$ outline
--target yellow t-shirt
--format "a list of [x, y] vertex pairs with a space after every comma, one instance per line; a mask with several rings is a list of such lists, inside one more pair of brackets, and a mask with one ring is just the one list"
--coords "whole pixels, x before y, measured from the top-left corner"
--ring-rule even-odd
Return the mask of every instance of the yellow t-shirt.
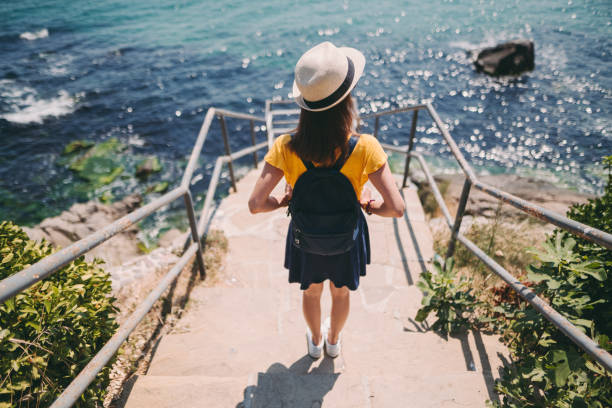
[[[358, 198], [360, 198], [361, 190], [368, 179], [368, 175], [380, 169], [387, 162], [387, 156], [377, 139], [368, 134], [361, 134], [354, 150], [345, 163], [341, 171], [349, 180], [353, 186]], [[292, 137], [288, 134], [285, 134], [278, 137], [264, 159], [269, 164], [283, 171], [286, 180], [293, 188], [299, 176], [305, 172], [306, 168], [301, 159], [287, 146]]]

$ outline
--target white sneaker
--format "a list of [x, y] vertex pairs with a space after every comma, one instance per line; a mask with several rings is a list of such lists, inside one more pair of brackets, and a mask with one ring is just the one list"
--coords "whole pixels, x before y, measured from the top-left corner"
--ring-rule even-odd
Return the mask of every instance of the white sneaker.
[[329, 357], [336, 358], [340, 354], [341, 350], [341, 338], [342, 332], [339, 333], [338, 340], [336, 344], [329, 344], [327, 334], [330, 330], [330, 319], [331, 318], [327, 317], [324, 323], [324, 329], [325, 349]]
[[324, 340], [323, 340], [326, 336], [326, 332], [323, 331], [323, 326], [321, 329], [322, 339], [319, 345], [315, 345], [312, 339], [312, 334], [308, 326], [306, 329], [306, 336], [308, 349], [308, 353], [312, 359], [316, 359], [320, 358], [322, 354], [324, 345]]

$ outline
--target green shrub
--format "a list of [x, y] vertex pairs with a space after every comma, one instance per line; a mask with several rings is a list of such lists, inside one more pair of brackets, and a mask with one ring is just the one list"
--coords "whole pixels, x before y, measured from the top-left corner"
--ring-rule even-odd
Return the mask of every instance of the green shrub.
[[[115, 317], [117, 310], [113, 304], [109, 275], [99, 267], [99, 260], [87, 264], [82, 256], [52, 275], [0, 305], [0, 408], [48, 406], [84, 367], [109, 339], [117, 328]], [[0, 280], [5, 278], [40, 260], [54, 251], [46, 242], [32, 242], [18, 226], [6, 221], [0, 224]], [[110, 365], [107, 365], [77, 402], [76, 407], [92, 407], [101, 406], [109, 379]]]
[[[612, 406], [612, 375], [526, 302], [507, 291], [497, 290], [493, 297], [495, 306], [481, 309], [488, 314], [477, 319], [464, 315], [474, 309], [471, 284], [457, 284], [449, 270], [442, 271], [438, 263], [438, 276], [427, 273], [419, 285], [426, 293], [419, 315], [421, 322], [432, 311], [437, 309], [440, 324], [449, 331], [453, 328], [452, 318], [460, 317], [458, 325], [477, 324], [493, 320], [499, 321], [493, 327], [501, 331], [512, 357], [512, 365], [504, 367], [502, 377], [496, 382], [496, 389], [502, 396], [502, 401], [491, 405], [508, 408], [530, 407], [599, 408]], [[526, 266], [528, 285], [555, 309], [607, 351], [612, 352], [612, 252], [594, 243], [561, 230], [557, 230], [545, 240], [542, 250], [530, 250], [537, 263]], [[571, 207], [567, 214], [568, 217], [604, 231], [612, 231], [612, 155], [603, 160], [609, 176], [603, 196]], [[486, 244], [487, 236], [495, 237], [494, 232], [481, 231], [481, 247]], [[484, 293], [484, 287], [474, 295], [478, 298], [489, 298], [490, 294]], [[514, 241], [512, 234], [503, 233], [504, 241]], [[462, 262], [469, 262], [458, 248], [457, 255]], [[494, 246], [492, 237], [488, 244], [489, 254]], [[522, 263], [525, 259], [517, 258], [510, 263]]]
[[445, 335], [454, 334], [466, 329], [471, 325], [470, 317], [478, 304], [477, 300], [471, 292], [473, 285], [472, 279], [464, 276], [458, 276], [453, 272], [454, 258], [449, 258], [445, 266], [441, 257], [436, 255], [433, 264], [435, 273], [427, 272], [422, 273], [416, 286], [423, 292], [422, 303], [423, 307], [418, 310], [415, 320], [422, 323], [433, 311], [438, 319], [432, 324], [431, 328]]
[[[518, 309], [505, 305], [508, 328], [504, 336], [514, 360], [514, 364], [506, 368], [496, 387], [503, 396], [502, 407], [605, 407], [612, 406], [612, 375], [542, 316], [522, 301]], [[605, 350], [612, 352], [612, 252], [583, 238], [575, 238], [565, 231], [558, 230], [546, 241], [544, 250], [534, 253], [539, 264], [528, 267], [528, 279], [536, 284], [532, 288], [571, 322], [592, 338]], [[612, 155], [604, 160], [608, 173], [608, 182], [603, 195], [586, 203], [572, 206], [567, 213], [568, 217], [605, 231], [612, 231]]]
[[[612, 377], [609, 373], [540, 314], [523, 302], [518, 310], [507, 307], [508, 326], [504, 338], [513, 357], [514, 364], [506, 368], [496, 387], [504, 396], [502, 407], [536, 407], [543, 406], [566, 407], [597, 407], [612, 406]], [[576, 241], [567, 234], [558, 233], [546, 242], [544, 251], [535, 254], [541, 265], [529, 267], [528, 278], [536, 284], [532, 288], [542, 297], [548, 300], [552, 307], [563, 315], [576, 326], [599, 343], [602, 348], [611, 351], [610, 333], [604, 331], [611, 312], [610, 298], [600, 298], [601, 290], [591, 290], [595, 287], [609, 286], [612, 282], [610, 278], [610, 264], [606, 265], [597, 259], [582, 257], [575, 249]]]

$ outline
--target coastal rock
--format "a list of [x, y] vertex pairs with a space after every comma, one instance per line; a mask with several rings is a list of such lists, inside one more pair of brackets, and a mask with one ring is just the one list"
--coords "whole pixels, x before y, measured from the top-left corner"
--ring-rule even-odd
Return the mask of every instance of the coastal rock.
[[[103, 228], [112, 222], [132, 211], [141, 205], [142, 199], [140, 195], [135, 194], [129, 196], [118, 202], [110, 205], [102, 204], [95, 201], [74, 204], [69, 210], [65, 211], [58, 216], [46, 219], [37, 226], [30, 228], [23, 228], [31, 239], [38, 240], [45, 239], [56, 246], [65, 247]], [[141, 255], [137, 245], [136, 235], [138, 231], [137, 226], [131, 226], [126, 230], [116, 235], [101, 245], [93, 249], [86, 254], [88, 261], [95, 257], [103, 259], [108, 266], [115, 266]]]
[[161, 235], [158, 241], [159, 247], [169, 248], [168, 249], [174, 252], [180, 252], [189, 235], [187, 232], [182, 232], [176, 228], [172, 228], [166, 232]]
[[112, 182], [124, 171], [124, 167], [120, 163], [116, 154], [125, 149], [125, 145], [120, 142], [117, 138], [112, 138], [97, 144], [86, 141], [74, 141], [66, 146], [63, 155], [66, 156], [60, 163], [64, 163], [82, 179], [88, 182], [95, 187], [103, 186]]
[[71, 142], [65, 147], [63, 153], [62, 151], [62, 155], [67, 155], [83, 150], [88, 149], [94, 145], [95, 144], [91, 141], [85, 140], [76, 140]]
[[[532, 178], [508, 174], [498, 175], [478, 176], [479, 180], [487, 184], [562, 215], [564, 215], [572, 204], [585, 202], [592, 196], [575, 191], [560, 188], [549, 182]], [[473, 187], [471, 188], [465, 214], [470, 216], [491, 218], [495, 217], [498, 210], [499, 200]], [[446, 175], [435, 177], [439, 187], [445, 184], [444, 198], [452, 216], [455, 216], [465, 178], [461, 175]], [[527, 219], [528, 215], [524, 212], [508, 204], [504, 204], [500, 210], [500, 217], [505, 218], [511, 218], [517, 220]], [[414, 180], [422, 186], [424, 180]]]
[[532, 41], [526, 40], [517, 40], [500, 44], [494, 47], [484, 49], [479, 52], [474, 64], [477, 71], [493, 76], [518, 75], [526, 71], [534, 70], [534, 45]]
[[107, 268], [107, 272], [110, 274], [111, 278], [113, 293], [117, 293], [122, 289], [127, 288], [127, 297], [133, 292], [129, 287], [135, 285], [149, 284], [157, 280], [160, 274], [168, 271], [180, 258], [169, 248], [163, 247], [159, 247], [147, 254], [134, 257], [121, 265]]
[[161, 171], [161, 165], [158, 158], [154, 156], [150, 156], [143, 160], [137, 165], [136, 172], [136, 176], [141, 179], [145, 179], [149, 177], [153, 173]]

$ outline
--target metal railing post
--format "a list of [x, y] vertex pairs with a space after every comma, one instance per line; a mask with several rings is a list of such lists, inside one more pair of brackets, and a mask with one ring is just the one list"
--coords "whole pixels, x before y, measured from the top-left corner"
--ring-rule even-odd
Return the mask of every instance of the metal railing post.
[[[224, 117], [223, 115], [218, 115], [220, 121], [225, 150], [227, 156], [231, 156], [231, 152], [228, 139], [228, 134]], [[233, 163], [231, 159], [228, 162], [228, 167], [230, 174], [231, 181], [234, 192], [237, 192], [237, 188], [233, 168]]]
[[273, 143], [274, 142], [273, 131], [272, 126], [273, 128], [273, 119], [271, 111], [271, 102], [270, 100], [266, 100], [265, 105], [265, 118], [268, 146], [268, 150], [272, 149]]
[[411, 157], [410, 153], [413, 148], [417, 122], [418, 116], [418, 110], [414, 110], [413, 115], [411, 126], [409, 144], [407, 152], [406, 157], [404, 172], [402, 185], [402, 189], [406, 187], [406, 183], [409, 172], [410, 162]]
[[445, 260], [453, 256], [456, 244], [457, 234], [459, 231], [467, 202], [471, 186], [471, 182], [469, 178], [466, 178], [461, 195], [455, 219], [451, 233], [448, 249], [446, 255]]
[[184, 199], [189, 221], [190, 225], [192, 240], [197, 244], [197, 248], [196, 257], [200, 274], [201, 279], [205, 279], [205, 266], [203, 258], [203, 250], [198, 232], [197, 223], [191, 194], [188, 189], [184, 195]]
[[[250, 122], [250, 130], [252, 145], [255, 146], [256, 144], [256, 140], [254, 126], [254, 122], [252, 119]], [[253, 152], [254, 167], [256, 168], [258, 167], [258, 163], [257, 152]]]
[[376, 116], [375, 118], [375, 122], [373, 136], [376, 138], [378, 138], [379, 120], [379, 116]]

